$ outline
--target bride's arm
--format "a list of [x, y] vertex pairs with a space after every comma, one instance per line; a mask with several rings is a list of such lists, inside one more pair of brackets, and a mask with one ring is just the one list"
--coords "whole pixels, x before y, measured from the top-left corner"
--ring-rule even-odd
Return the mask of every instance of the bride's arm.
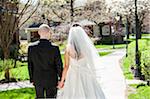
[[66, 76], [69, 66], [69, 59], [70, 61], [69, 56], [69, 51], [66, 50], [65, 52], [64, 59], [64, 66], [62, 74], [62, 77], [60, 83], [60, 87], [63, 87], [63, 84], [65, 80]]

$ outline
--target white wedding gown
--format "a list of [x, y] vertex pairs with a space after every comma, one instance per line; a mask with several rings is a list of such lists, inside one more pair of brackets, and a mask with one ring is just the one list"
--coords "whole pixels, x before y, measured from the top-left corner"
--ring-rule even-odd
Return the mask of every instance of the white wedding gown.
[[70, 57], [70, 64], [67, 74], [64, 86], [64, 88], [60, 90], [60, 92], [58, 91], [57, 99], [105, 99], [104, 93], [103, 92], [99, 84], [96, 80], [96, 78], [88, 67], [86, 60], [84, 57], [78, 60], [74, 59], [75, 58]]

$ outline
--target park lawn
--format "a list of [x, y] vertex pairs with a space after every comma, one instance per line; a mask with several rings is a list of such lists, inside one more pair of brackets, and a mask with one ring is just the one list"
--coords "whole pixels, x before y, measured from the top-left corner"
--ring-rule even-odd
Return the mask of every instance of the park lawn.
[[110, 51], [106, 52], [100, 52], [99, 55], [102, 56], [103, 56], [113, 53]]
[[[134, 84], [135, 85], [131, 85], [129, 86], [135, 89], [135, 92], [130, 92], [129, 96], [128, 94], [128, 99], [150, 99], [150, 86], [145, 85], [143, 86], [136, 85]], [[138, 86], [140, 87], [137, 87]]]
[[[94, 46], [98, 49], [113, 49], [113, 45], [96, 45]], [[127, 47], [126, 46], [126, 44], [116, 44], [114, 45], [115, 49], [119, 49]]]
[[[130, 68], [132, 66], [136, 67], [135, 66], [135, 40], [131, 42], [128, 47], [128, 57], [124, 57], [123, 60], [122, 64], [123, 68], [124, 75], [126, 79], [133, 79], [134, 77], [135, 76], [131, 73]], [[145, 38], [147, 39], [144, 38], [142, 39], [141, 39], [137, 42], [139, 42], [139, 50], [141, 53], [148, 49], [149, 49], [150, 45], [150, 39]]]
[[142, 34], [142, 36], [145, 36], [150, 37], [150, 33], [148, 34]]
[[[27, 68], [24, 68], [27, 66], [27, 62], [22, 62], [24, 63], [17, 61], [17, 68], [14, 68], [10, 70], [11, 74], [10, 76], [19, 80], [26, 80], [30, 77], [26, 76], [26, 73], [28, 73]], [[3, 79], [4, 79], [4, 71], [1, 71], [0, 74], [0, 80]], [[1, 60], [1, 62], [2, 62], [2, 61]]]
[[21, 89], [17, 89], [13, 90], [5, 91], [0, 92], [0, 99], [35, 99], [35, 92], [34, 88], [23, 88]]
[[134, 77], [134, 76], [131, 72], [130, 68], [131, 64], [129, 59], [125, 57], [124, 56], [122, 65], [123, 67], [123, 72], [126, 79], [133, 79]]
[[[142, 36], [150, 36], [150, 33], [142, 33]], [[135, 38], [136, 34], [130, 34], [130, 37], [133, 37], [134, 36]]]
[[[19, 64], [21, 66], [19, 67], [10, 69], [10, 71], [11, 75], [10, 73], [11, 77], [15, 78], [19, 81], [22, 80], [20, 81], [29, 80], [28, 70], [27, 63], [21, 63], [23, 64], [19, 63], [17, 65]], [[99, 52], [100, 56], [104, 56], [109, 54], [113, 52], [100, 52], [100, 54]], [[3, 79], [4, 79], [4, 71], [0, 72], [0, 80]], [[64, 63], [64, 56], [62, 53], [61, 58], [62, 56], [62, 60]]]
[[[28, 71], [28, 69], [27, 64], [26, 66], [18, 67], [19, 68], [14, 68], [10, 69], [10, 75], [12, 78], [16, 78], [18, 80], [29, 80]], [[3, 79], [4, 79], [4, 71], [0, 72], [0, 80]]]

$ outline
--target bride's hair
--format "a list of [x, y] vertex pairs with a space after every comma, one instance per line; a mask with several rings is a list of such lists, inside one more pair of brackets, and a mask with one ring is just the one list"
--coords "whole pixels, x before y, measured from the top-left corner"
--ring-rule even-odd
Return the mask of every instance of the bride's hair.
[[[74, 50], [75, 50], [77, 54], [77, 58], [80, 58], [81, 54], [81, 52], [79, 48], [77, 48], [77, 44], [76, 43], [78, 42], [72, 41], [73, 47], [74, 45]], [[75, 23], [71, 26], [74, 27], [80, 27], [82, 26], [78, 23]]]
[[81, 28], [81, 25], [77, 23], [75, 25], [74, 23], [72, 27], [75, 27], [80, 26]]
[[74, 41], [73, 43], [74, 49], [77, 54], [77, 59], [79, 59], [81, 55], [81, 52], [79, 48], [77, 50], [77, 45]]
[[76, 22], [74, 22], [71, 27], [75, 27], [79, 26], [82, 27], [80, 23]]

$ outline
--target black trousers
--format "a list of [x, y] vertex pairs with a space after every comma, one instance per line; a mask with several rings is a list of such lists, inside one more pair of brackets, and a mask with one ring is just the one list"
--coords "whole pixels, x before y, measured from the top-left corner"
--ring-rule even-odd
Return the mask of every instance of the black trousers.
[[[40, 86], [35, 85], [36, 97], [36, 99], [46, 98], [51, 99], [55, 99], [57, 95], [57, 88], [56, 87], [48, 88], [47, 88]], [[45, 94], [46, 94], [46, 95], [45, 96]]]

